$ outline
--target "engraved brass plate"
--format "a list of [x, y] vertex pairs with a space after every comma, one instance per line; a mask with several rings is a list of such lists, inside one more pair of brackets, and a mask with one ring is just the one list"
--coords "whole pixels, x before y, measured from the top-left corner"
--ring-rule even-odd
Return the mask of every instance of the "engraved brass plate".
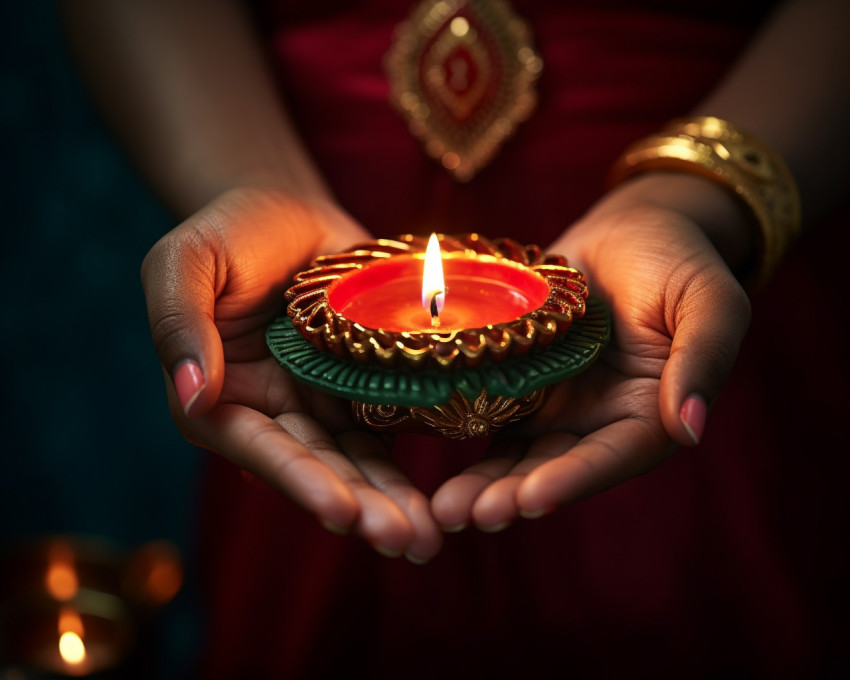
[[452, 439], [473, 439], [486, 437], [538, 410], [544, 402], [547, 390], [545, 387], [518, 398], [490, 395], [485, 388], [475, 400], [468, 399], [459, 392], [454, 392], [447, 404], [426, 408], [371, 404], [360, 402], [352, 402], [352, 412], [357, 424], [377, 432], [419, 432], [443, 436]]

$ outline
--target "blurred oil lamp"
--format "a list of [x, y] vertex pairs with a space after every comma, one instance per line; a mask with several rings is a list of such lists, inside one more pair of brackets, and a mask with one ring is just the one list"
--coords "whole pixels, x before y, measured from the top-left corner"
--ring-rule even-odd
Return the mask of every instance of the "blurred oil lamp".
[[0, 661], [17, 672], [13, 677], [81, 676], [114, 677], [135, 677], [122, 666], [135, 653], [154, 612], [174, 597], [182, 584], [182, 569], [176, 549], [166, 542], [149, 543], [129, 555], [101, 541], [77, 536], [45, 538], [7, 551], [0, 562]]
[[610, 321], [606, 307], [590, 297], [584, 275], [560, 256], [544, 254], [538, 246], [524, 246], [509, 239], [491, 239], [475, 234], [423, 237], [404, 235], [392, 240], [374, 240], [347, 252], [319, 257], [310, 269], [295, 276], [295, 284], [287, 291], [288, 313], [271, 323], [266, 340], [273, 354], [300, 382], [350, 400], [356, 422], [376, 431], [418, 431], [459, 439], [483, 437], [534, 412], [543, 404], [548, 386], [582, 371], [596, 359], [610, 336]]

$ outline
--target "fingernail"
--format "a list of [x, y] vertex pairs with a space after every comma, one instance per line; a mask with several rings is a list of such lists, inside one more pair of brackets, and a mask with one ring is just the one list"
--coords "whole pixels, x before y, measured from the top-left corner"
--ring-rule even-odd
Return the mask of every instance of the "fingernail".
[[449, 526], [443, 526], [442, 531], [446, 533], [457, 533], [462, 531], [467, 528], [467, 523], [460, 523], [455, 525]]
[[536, 510], [531, 511], [529, 510], [519, 509], [519, 513], [523, 518], [530, 519], [536, 519], [541, 517], [545, 515], [552, 510], [551, 508], [543, 507]]
[[332, 533], [339, 535], [345, 535], [349, 533], [349, 530], [346, 528], [324, 519], [322, 519], [321, 523], [324, 528]]
[[705, 402], [699, 395], [690, 395], [683, 403], [680, 410], [680, 419], [684, 427], [695, 444], [699, 444], [704, 429], [707, 413], [707, 407]]
[[488, 533], [495, 533], [503, 530], [510, 526], [510, 522], [506, 521], [492, 525], [478, 525], [478, 528], [482, 531]]
[[377, 552], [385, 557], [390, 558], [396, 558], [402, 555], [401, 551], [391, 549], [384, 546], [378, 545], [374, 545], [373, 547]]
[[406, 559], [412, 563], [420, 566], [425, 564], [430, 561], [427, 559], [417, 557], [406, 551], [405, 555]]
[[179, 365], [174, 374], [174, 382], [178, 397], [184, 412], [187, 416], [191, 416], [191, 410], [201, 392], [205, 386], [205, 381], [201, 370], [197, 363], [190, 361], [186, 361]]

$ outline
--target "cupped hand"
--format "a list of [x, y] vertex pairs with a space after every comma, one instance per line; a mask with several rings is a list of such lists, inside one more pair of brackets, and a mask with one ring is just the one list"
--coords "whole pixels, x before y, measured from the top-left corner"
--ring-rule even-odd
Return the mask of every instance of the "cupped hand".
[[656, 467], [679, 445], [694, 445], [700, 440], [708, 406], [717, 395], [729, 373], [749, 323], [750, 307], [746, 294], [700, 227], [682, 213], [649, 203], [621, 201], [616, 206], [593, 211], [550, 247], [553, 252], [564, 254], [588, 276], [592, 294], [604, 298], [612, 312], [614, 337], [598, 362], [582, 374], [555, 386], [545, 406], [526, 424], [493, 444], [487, 457], [444, 484], [432, 498], [433, 513], [443, 527], [471, 524], [493, 532], [509, 525], [518, 516], [539, 517], [558, 506], [596, 493]]
[[155, 245], [142, 264], [142, 278], [154, 342], [164, 369], [171, 411], [182, 433], [191, 441], [219, 453], [278, 488], [315, 515], [329, 530], [354, 530], [381, 553], [391, 555], [405, 554], [414, 561], [426, 561], [439, 551], [442, 536], [430, 512], [429, 500], [415, 489], [392, 462], [386, 441], [356, 430], [346, 403], [297, 384], [270, 355], [265, 344], [265, 328], [283, 309], [283, 293], [292, 276], [319, 254], [342, 250], [369, 237], [350, 217], [328, 202], [300, 200], [273, 190], [238, 189], [228, 192], [178, 226]]

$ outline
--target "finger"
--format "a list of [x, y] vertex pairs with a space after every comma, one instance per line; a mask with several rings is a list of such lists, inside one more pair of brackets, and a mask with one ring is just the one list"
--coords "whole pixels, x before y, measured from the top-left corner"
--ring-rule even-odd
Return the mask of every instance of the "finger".
[[357, 520], [360, 510], [358, 502], [348, 485], [330, 467], [320, 460], [301, 442], [272, 419], [250, 408], [234, 404], [222, 404], [207, 416], [186, 421], [183, 428], [187, 437], [220, 454], [279, 489], [327, 525], [341, 529], [351, 527]]
[[637, 418], [628, 418], [606, 426], [576, 443], [573, 435], [563, 434], [541, 438], [535, 442], [530, 453], [534, 456], [547, 460], [532, 470], [520, 484], [515, 492], [519, 512], [528, 517], [538, 516], [562, 504], [575, 501], [597, 493], [652, 469], [669, 456], [671, 449], [660, 424]]
[[505, 440], [494, 442], [490, 447], [485, 458], [469, 467], [458, 475], [444, 482], [434, 494], [431, 501], [432, 512], [444, 531], [455, 532], [464, 529], [473, 521], [472, 509], [478, 497], [485, 489], [508, 473], [516, 465], [522, 454], [522, 446], [518, 441]]
[[535, 518], [549, 511], [549, 506], [533, 512], [528, 512], [521, 509], [517, 501], [518, 490], [528, 475], [543, 464], [571, 448], [579, 440], [578, 436], [568, 433], [555, 433], [542, 436], [530, 447], [525, 456], [511, 469], [510, 473], [488, 486], [475, 501], [472, 510], [473, 520], [480, 529], [491, 532], [500, 530], [508, 526], [521, 514], [529, 518]]
[[412, 528], [412, 535], [405, 550], [406, 558], [417, 564], [422, 564], [433, 558], [439, 551], [442, 545], [442, 534], [431, 512], [429, 501], [423, 493], [415, 488], [394, 462], [386, 445], [374, 435], [359, 431], [351, 431], [336, 436], [342, 449], [371, 485], [391, 499], [407, 518]]
[[750, 304], [743, 290], [728, 271], [718, 266], [711, 274], [701, 273], [687, 285], [673, 311], [673, 339], [669, 357], [662, 374], [659, 396], [662, 420], [668, 433], [679, 444], [692, 446], [698, 443], [702, 435], [707, 413], [707, 407], [717, 396], [730, 373], [750, 320]]
[[143, 263], [141, 273], [153, 341], [161, 362], [171, 378], [183, 411], [191, 418], [208, 413], [218, 400], [223, 380], [224, 360], [221, 340], [214, 323], [215, 285], [215, 256], [206, 242], [201, 239], [190, 240], [184, 232], [178, 230], [161, 239], [148, 254]]
[[312, 418], [300, 413], [289, 413], [276, 417], [276, 422], [311, 452], [316, 458], [327, 466], [348, 488], [356, 500], [360, 510], [355, 529], [359, 535], [383, 555], [394, 558], [406, 552], [414, 539], [414, 528], [409, 518], [391, 497], [374, 487], [348, 456], [364, 458], [374, 455], [368, 451], [384, 445], [379, 440], [364, 434], [361, 438], [355, 433], [337, 435], [336, 439]]

